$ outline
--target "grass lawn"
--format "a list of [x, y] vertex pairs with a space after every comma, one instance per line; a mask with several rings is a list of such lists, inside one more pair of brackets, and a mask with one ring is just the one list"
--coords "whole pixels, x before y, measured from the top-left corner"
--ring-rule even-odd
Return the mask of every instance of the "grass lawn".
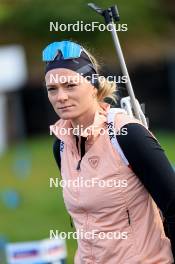
[[[68, 232], [69, 231], [74, 231], [70, 225], [69, 216], [66, 211], [63, 200], [61, 188], [49, 188], [49, 181], [50, 177], [56, 178], [60, 176], [52, 155], [52, 144], [53, 138], [49, 137], [39, 137], [37, 138], [29, 139], [23, 143], [15, 145], [8, 150], [5, 155], [1, 157], [0, 168], [0, 208], [1, 212], [0, 219], [0, 236], [5, 236], [9, 242], [37, 240], [49, 237], [49, 231], [50, 229]], [[175, 164], [175, 133], [161, 132], [154, 133], [165, 150], [172, 164]], [[15, 190], [19, 193], [20, 199], [20, 203], [18, 209], [10, 209], [5, 206], [3, 200], [3, 191], [9, 189]], [[67, 241], [68, 257], [68, 264], [73, 264], [73, 258], [76, 248], [76, 241], [72, 239]]]

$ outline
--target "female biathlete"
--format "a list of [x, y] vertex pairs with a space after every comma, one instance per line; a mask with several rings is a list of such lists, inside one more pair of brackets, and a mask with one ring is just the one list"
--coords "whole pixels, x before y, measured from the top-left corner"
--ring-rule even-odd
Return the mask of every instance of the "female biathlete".
[[[116, 84], [103, 78], [97, 78], [100, 69], [94, 57], [79, 44], [69, 41], [53, 42], [43, 50], [43, 59], [46, 63], [45, 78], [49, 100], [60, 119], [51, 127], [51, 131], [56, 137], [53, 147], [54, 155], [64, 181], [73, 184], [65, 184], [63, 190], [64, 203], [72, 219], [77, 233], [82, 235], [77, 237], [78, 247], [74, 260], [74, 264], [173, 264], [175, 255], [175, 174], [162, 148], [151, 132], [142, 125], [140, 121], [130, 116], [121, 109], [111, 108], [110, 104], [105, 102], [106, 98], [116, 99]], [[81, 184], [75, 186], [74, 181], [78, 179], [81, 180]]]

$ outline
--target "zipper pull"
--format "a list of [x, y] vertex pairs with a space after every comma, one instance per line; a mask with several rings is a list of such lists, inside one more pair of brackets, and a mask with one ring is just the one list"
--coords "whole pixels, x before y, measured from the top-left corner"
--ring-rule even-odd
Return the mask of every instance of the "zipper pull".
[[77, 168], [75, 169], [80, 170], [80, 167], [81, 159], [78, 161]]
[[73, 229], [73, 224], [71, 216], [70, 217], [70, 224]]
[[131, 222], [130, 218], [129, 211], [129, 210], [127, 208], [126, 212], [127, 210], [128, 220], [129, 226]]

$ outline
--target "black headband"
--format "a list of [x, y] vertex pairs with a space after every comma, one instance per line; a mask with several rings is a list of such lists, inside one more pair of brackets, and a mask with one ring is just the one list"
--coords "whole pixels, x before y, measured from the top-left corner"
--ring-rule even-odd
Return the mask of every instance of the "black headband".
[[45, 72], [45, 74], [49, 71], [53, 69], [60, 68], [64, 68], [72, 70], [78, 73], [84, 77], [85, 77], [89, 76], [88, 80], [97, 88], [99, 87], [98, 82], [98, 76], [93, 77], [93, 75], [97, 75], [97, 71], [95, 70], [94, 66], [90, 60], [87, 54], [84, 51], [80, 54], [82, 55], [78, 58], [72, 59], [66, 59], [66, 60], [62, 57], [61, 53], [58, 54], [54, 61], [51, 61], [47, 62]]

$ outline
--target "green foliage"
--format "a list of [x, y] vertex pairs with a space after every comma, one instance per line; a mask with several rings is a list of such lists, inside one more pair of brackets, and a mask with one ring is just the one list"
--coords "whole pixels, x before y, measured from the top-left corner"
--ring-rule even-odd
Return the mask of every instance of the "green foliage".
[[[49, 21], [57, 21], [60, 23], [72, 23], [78, 20], [86, 22], [97, 21], [101, 21], [103, 24], [103, 18], [98, 15], [87, 7], [88, 0], [76, 0], [72, 1], [54, 0], [47, 1], [47, 0], [19, 0], [10, 5], [2, 4], [1, 3], [0, 23], [13, 30], [18, 31], [25, 35], [33, 35], [36, 39], [41, 37], [46, 38], [51, 35], [55, 35], [49, 32]], [[104, 8], [117, 3], [121, 18], [121, 23], [127, 23], [129, 27], [129, 34], [138, 33], [141, 35], [152, 32], [157, 33], [161, 33], [165, 31], [169, 19], [160, 4], [159, 0], [137, 0], [127, 1], [118, 0], [117, 2], [112, 0], [104, 1], [98, 1], [100, 0], [94, 2]], [[62, 32], [56, 33], [56, 35], [61, 34], [62, 38], [70, 36], [76, 37], [80, 35], [90, 39], [93, 35], [86, 32], [80, 32], [78, 33], [70, 31], [72, 32]], [[92, 37], [99, 36], [103, 39], [105, 34], [97, 32]]]

